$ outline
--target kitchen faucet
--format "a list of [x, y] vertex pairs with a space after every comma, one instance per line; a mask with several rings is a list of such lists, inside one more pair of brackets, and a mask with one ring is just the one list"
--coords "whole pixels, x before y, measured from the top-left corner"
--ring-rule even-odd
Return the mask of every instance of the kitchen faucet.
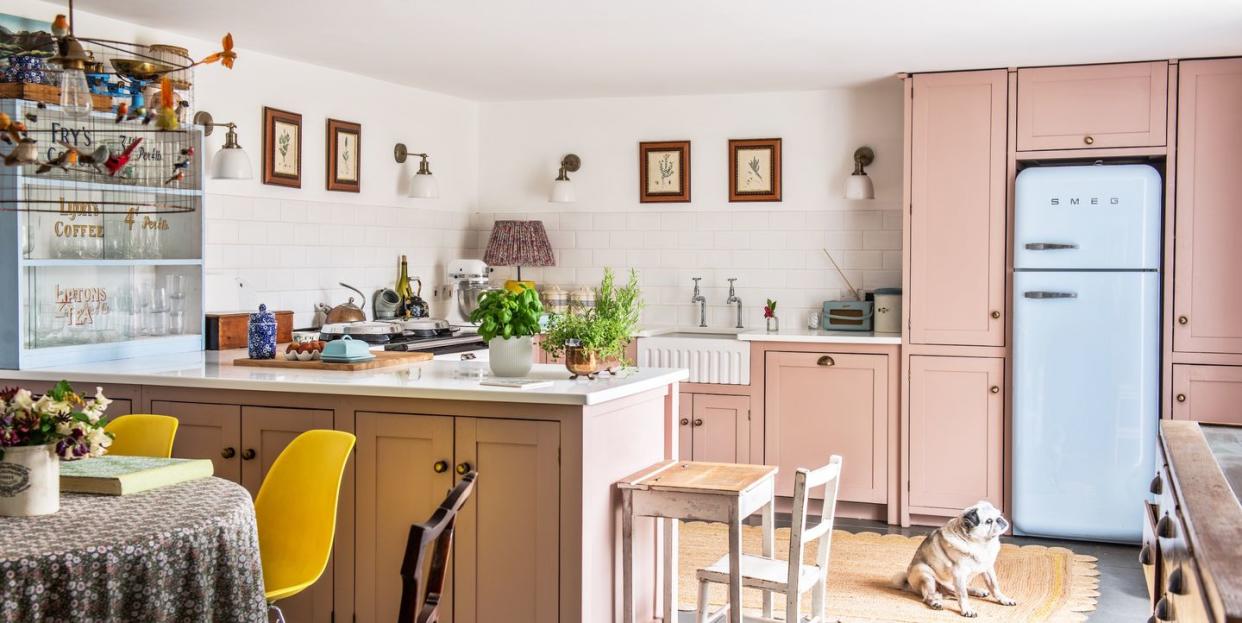
[[695, 277], [691, 279], [694, 281], [694, 289], [691, 301], [693, 303], [698, 303], [700, 307], [700, 322], [699, 327], [707, 327], [706, 318], [706, 299], [701, 293], [699, 283], [702, 277]]
[[735, 293], [734, 283], [738, 278], [729, 278], [728, 280], [730, 284], [728, 297], [726, 301], [726, 305], [736, 303], [737, 309], [737, 321], [736, 328], [743, 329], [742, 312], [742, 301]]

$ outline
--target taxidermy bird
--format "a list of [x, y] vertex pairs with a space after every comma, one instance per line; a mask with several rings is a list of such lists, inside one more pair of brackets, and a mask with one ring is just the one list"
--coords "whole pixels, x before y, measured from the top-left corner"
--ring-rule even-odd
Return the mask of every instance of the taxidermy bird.
[[177, 109], [175, 101], [175, 93], [170, 79], [167, 75], [162, 78], [161, 83], [160, 97], [161, 103], [159, 110], [156, 116], [156, 127], [161, 130], [176, 130], [179, 126], [177, 115]]
[[54, 36], [58, 38], [63, 38], [69, 34], [70, 26], [69, 21], [66, 16], [62, 14], [57, 14], [51, 25], [51, 31]]
[[137, 138], [121, 153], [112, 155], [105, 161], [104, 165], [107, 170], [109, 175], [114, 176], [127, 164], [134, 149], [142, 142], [143, 138]]

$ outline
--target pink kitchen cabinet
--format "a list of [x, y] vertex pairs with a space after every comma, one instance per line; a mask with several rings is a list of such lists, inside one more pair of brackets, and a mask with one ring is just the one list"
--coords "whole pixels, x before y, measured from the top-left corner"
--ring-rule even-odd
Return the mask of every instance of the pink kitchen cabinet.
[[681, 392], [680, 400], [679, 456], [680, 460], [732, 463], [750, 463], [750, 395], [693, 393]]
[[1242, 194], [1242, 122], [1242, 58], [1182, 62], [1179, 68], [1179, 84], [1174, 269], [1174, 350], [1181, 352], [1242, 354], [1242, 256], [1242, 247], [1237, 240], [1242, 228], [1242, 208], [1238, 202]]
[[1004, 360], [1000, 358], [968, 357], [912, 356], [910, 360], [910, 418], [908, 436], [909, 486], [908, 505], [915, 514], [953, 515], [983, 498], [1000, 507], [1003, 503], [1004, 394]]
[[1166, 143], [1168, 68], [1167, 61], [1018, 69], [1017, 74], [1017, 106], [1016, 147], [1018, 151], [1162, 146]]
[[1242, 366], [1188, 365], [1174, 364], [1173, 369], [1173, 392], [1172, 415], [1173, 419], [1219, 424], [1242, 425]]
[[806, 352], [767, 352], [765, 356], [765, 464], [779, 466], [776, 495], [791, 496], [796, 468], [822, 465], [832, 454], [842, 455], [844, 467], [839, 495], [842, 501], [888, 504], [889, 399], [888, 357], [884, 355]]
[[910, 205], [910, 342], [917, 344], [980, 346], [1003, 346], [1005, 341], [1005, 292], [1007, 73], [1003, 70], [919, 75], [913, 76]]

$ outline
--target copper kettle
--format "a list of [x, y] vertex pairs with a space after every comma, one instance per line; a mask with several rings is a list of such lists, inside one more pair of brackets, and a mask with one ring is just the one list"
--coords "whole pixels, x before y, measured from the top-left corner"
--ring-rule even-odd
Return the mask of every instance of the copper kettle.
[[320, 303], [317, 307], [325, 313], [324, 324], [331, 324], [366, 321], [366, 315], [363, 310], [366, 303], [366, 298], [359, 290], [344, 283], [338, 284], [357, 293], [362, 303], [361, 308], [354, 303], [355, 299], [350, 296], [347, 302], [330, 308], [325, 304]]

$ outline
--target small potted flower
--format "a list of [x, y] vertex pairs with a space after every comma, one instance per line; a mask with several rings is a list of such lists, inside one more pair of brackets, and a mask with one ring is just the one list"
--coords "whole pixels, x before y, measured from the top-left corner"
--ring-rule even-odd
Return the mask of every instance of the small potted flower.
[[767, 299], [763, 312], [766, 323], [766, 330], [769, 332], [779, 332], [779, 319], [776, 315], [777, 302], [772, 299]]
[[494, 375], [502, 377], [521, 377], [529, 372], [533, 364], [533, 338], [540, 330], [540, 317], [543, 311], [537, 292], [528, 286], [522, 286], [521, 291], [499, 290], [489, 290], [480, 295], [478, 308], [471, 313], [470, 320], [479, 324], [479, 334], [489, 345], [489, 365]]
[[111, 444], [112, 435], [103, 429], [107, 421], [103, 415], [111, 401], [98, 389], [93, 399], [77, 394], [67, 382], [63, 381], [37, 399], [28, 389], [9, 388], [0, 392], [0, 516], [30, 516], [54, 513], [59, 510], [59, 459], [69, 460], [102, 455]]

